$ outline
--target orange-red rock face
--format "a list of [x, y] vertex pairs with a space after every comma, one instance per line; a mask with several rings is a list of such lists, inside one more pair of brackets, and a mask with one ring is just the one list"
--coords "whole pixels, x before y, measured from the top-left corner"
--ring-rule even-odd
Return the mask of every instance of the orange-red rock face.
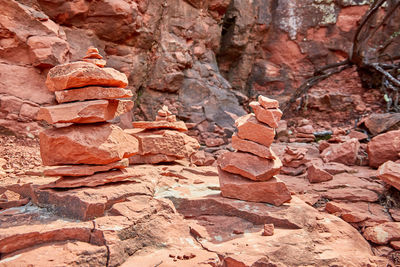
[[75, 125], [62, 128], [46, 130], [40, 133], [40, 148], [42, 159], [44, 165], [81, 164], [90, 164], [101, 165], [115, 162], [133, 155], [138, 152], [138, 143], [137, 139], [125, 133], [122, 129], [117, 126], [104, 123], [105, 124], [82, 125]]

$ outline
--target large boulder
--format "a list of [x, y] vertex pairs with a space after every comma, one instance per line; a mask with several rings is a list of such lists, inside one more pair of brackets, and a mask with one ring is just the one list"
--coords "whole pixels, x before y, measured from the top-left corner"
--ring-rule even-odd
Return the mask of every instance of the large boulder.
[[395, 130], [397, 131], [392, 131], [379, 135], [375, 137], [368, 143], [367, 150], [368, 155], [369, 159], [369, 166], [376, 168], [385, 162], [389, 160], [395, 161], [399, 158], [400, 146], [400, 130]]
[[121, 160], [121, 159], [130, 157], [138, 152], [138, 143], [137, 139], [125, 133], [122, 129], [117, 126], [105, 123], [106, 124], [74, 125], [62, 128], [46, 130], [40, 133], [40, 151], [42, 159], [44, 165], [82, 164], [102, 165]]

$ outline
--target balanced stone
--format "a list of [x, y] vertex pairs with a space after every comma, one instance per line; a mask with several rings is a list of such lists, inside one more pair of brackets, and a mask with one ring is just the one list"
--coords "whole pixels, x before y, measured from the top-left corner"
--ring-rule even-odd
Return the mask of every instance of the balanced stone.
[[138, 153], [138, 143], [137, 139], [125, 133], [122, 129], [117, 126], [105, 123], [100, 124], [74, 125], [66, 127], [53, 129], [48, 129], [40, 133], [40, 151], [42, 159], [44, 165], [52, 166], [54, 165], [77, 164], [86, 164], [103, 165], [118, 161]]
[[86, 87], [60, 91], [55, 92], [56, 99], [58, 103], [63, 103], [68, 102], [89, 100], [100, 99], [107, 99], [126, 98], [130, 98], [134, 95], [131, 90], [115, 87], [107, 87], [91, 86]]
[[219, 157], [218, 160], [219, 167], [223, 170], [232, 173], [238, 174], [249, 179], [256, 181], [265, 181], [271, 179], [275, 175], [279, 174], [282, 164], [279, 158], [278, 158], [273, 154], [276, 159], [272, 160], [258, 157], [248, 153], [238, 152], [226, 152]]
[[255, 142], [243, 139], [237, 136], [236, 132], [232, 137], [232, 147], [237, 150], [240, 151], [244, 152], [248, 152], [262, 158], [273, 159], [275, 159], [273, 152], [270, 147], [267, 147], [259, 144]]
[[49, 167], [44, 170], [44, 175], [47, 176], [86, 176], [93, 175], [94, 173], [107, 171], [113, 169], [121, 169], [125, 168], [129, 166], [129, 160], [125, 158], [119, 161], [104, 165], [69, 165]]
[[132, 109], [134, 104], [132, 100], [92, 100], [90, 101], [78, 102], [56, 105], [57, 106], [41, 107], [36, 118], [39, 120], [46, 120], [49, 124], [62, 123], [88, 123], [103, 122], [114, 118]]
[[278, 123], [280, 120], [283, 114], [281, 110], [276, 108], [277, 109], [266, 109], [261, 106], [260, 103], [256, 102], [252, 102], [249, 104], [252, 108], [258, 121], [265, 123], [269, 126], [273, 128], [277, 128], [278, 127]]
[[97, 86], [126, 87], [128, 83], [126, 75], [112, 68], [101, 68], [92, 63], [79, 61], [79, 62], [68, 63], [56, 66], [50, 70], [47, 76], [46, 85], [50, 91], [58, 91], [68, 89], [93, 85]]
[[281, 181], [275, 177], [268, 181], [262, 182], [254, 182], [244, 178], [239, 175], [223, 171], [221, 168], [218, 168], [220, 186], [221, 194], [225, 197], [255, 202], [264, 202], [279, 206], [286, 202], [290, 201], [291, 195], [285, 184]]
[[132, 122], [132, 124], [134, 128], [147, 129], [171, 129], [184, 132], [188, 130], [184, 122], [182, 121], [171, 122], [165, 121], [135, 121], [137, 122]]
[[265, 146], [269, 147], [272, 143], [274, 139], [275, 133], [274, 129], [264, 124], [259, 122], [256, 118], [254, 114], [249, 114], [239, 118], [234, 122], [238, 130], [238, 135], [240, 138], [250, 140]]

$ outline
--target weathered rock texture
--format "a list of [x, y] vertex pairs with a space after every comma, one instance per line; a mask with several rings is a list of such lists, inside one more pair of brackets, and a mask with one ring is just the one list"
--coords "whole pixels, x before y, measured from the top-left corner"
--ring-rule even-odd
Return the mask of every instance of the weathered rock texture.
[[125, 130], [125, 132], [131, 135], [137, 139], [139, 143], [139, 152], [130, 158], [130, 164], [147, 163], [153, 164], [163, 162], [170, 162], [179, 159], [184, 159], [189, 160], [193, 154], [197, 151], [200, 146], [198, 142], [195, 138], [189, 136], [183, 132], [187, 131], [187, 127], [183, 121], [176, 121], [176, 116], [170, 112], [167, 106], [163, 106], [157, 113], [156, 121], [136, 121], [132, 123], [134, 128]]
[[[267, 0], [247, 1], [187, 1], [183, 0], [153, 1], [69, 1], [43, 0], [31, 1], [1, 0], [2, 14], [1, 20], [0, 71], [6, 78], [0, 85], [0, 97], [16, 97], [18, 101], [34, 106], [53, 103], [55, 97], [42, 87], [49, 68], [85, 57], [79, 66], [104, 66], [103, 60], [107, 60], [109, 66], [126, 74], [132, 91], [138, 99], [135, 114], [143, 118], [153, 118], [160, 104], [174, 104], [185, 121], [197, 123], [207, 121], [232, 130], [233, 121], [245, 113], [238, 103], [245, 100], [236, 92], [240, 91], [252, 96], [259, 93], [273, 95], [283, 103], [287, 100], [296, 86], [323, 64], [336, 62], [347, 56], [356, 24], [367, 8], [366, 1], [271, 1]], [[309, 101], [310, 109], [323, 111], [337, 109], [349, 111], [361, 108], [359, 94], [364, 93], [357, 82], [343, 92], [324, 88], [310, 92]], [[34, 116], [24, 123], [24, 128], [5, 121], [18, 121], [24, 118], [20, 108], [11, 112], [0, 104], [0, 123], [11, 130], [26, 132], [26, 126], [33, 127]], [[126, 83], [125, 77], [114, 77], [106, 71], [92, 68], [107, 80], [117, 81], [116, 87]], [[86, 56], [86, 48], [91, 45], [96, 46], [104, 57], [91, 57], [91, 51]], [[59, 86], [81, 86], [73, 81], [65, 82], [58, 81]], [[31, 85], [24, 85], [28, 79]], [[354, 71], [348, 75], [354, 77]]]

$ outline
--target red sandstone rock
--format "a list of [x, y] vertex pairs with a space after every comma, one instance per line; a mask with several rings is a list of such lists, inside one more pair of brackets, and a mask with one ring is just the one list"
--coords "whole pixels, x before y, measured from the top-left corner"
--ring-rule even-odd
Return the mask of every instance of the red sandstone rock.
[[84, 62], [79, 62], [68, 63], [56, 66], [49, 71], [46, 82], [47, 87], [51, 91], [58, 91], [71, 88], [81, 87], [93, 85], [96, 86], [125, 87], [127, 86], [128, 82], [126, 75], [112, 68], [101, 68], [91, 63]]
[[38, 120], [46, 120], [49, 124], [62, 123], [91, 123], [107, 121], [127, 112], [133, 108], [134, 103], [130, 100], [92, 100], [90, 101], [78, 102], [56, 105], [57, 106], [42, 107], [39, 111], [37, 117]]
[[45, 185], [40, 186], [40, 189], [59, 188], [67, 188], [90, 187], [94, 187], [110, 183], [120, 182], [128, 179], [138, 177], [134, 169], [130, 168], [113, 171], [98, 173], [89, 176], [75, 177], [62, 177], [53, 183]]
[[270, 147], [267, 147], [259, 144], [255, 142], [243, 139], [237, 136], [236, 132], [232, 137], [232, 147], [237, 150], [239, 151], [248, 152], [253, 154], [259, 157], [270, 159], [274, 159], [274, 156], [272, 151]]
[[249, 104], [250, 106], [253, 110], [258, 121], [265, 123], [269, 126], [273, 128], [277, 128], [278, 127], [278, 123], [280, 120], [283, 114], [281, 110], [279, 109], [266, 109], [261, 106], [260, 103], [254, 101]]
[[342, 163], [348, 165], [355, 165], [356, 163], [358, 153], [360, 146], [360, 144], [357, 139], [353, 138], [343, 143], [336, 144], [332, 144], [321, 153], [321, 157], [324, 161], [325, 162], [335, 162]]
[[125, 168], [129, 166], [129, 159], [122, 159], [122, 160], [105, 165], [77, 165], [59, 166], [51, 167], [44, 170], [44, 175], [47, 176], [86, 176], [93, 175], [94, 173], [107, 171], [113, 169], [121, 169]]
[[225, 142], [222, 138], [217, 137], [215, 138], [206, 138], [205, 141], [205, 145], [208, 147], [215, 147], [220, 146], [226, 143]]
[[238, 130], [238, 137], [252, 141], [268, 147], [270, 146], [274, 139], [275, 133], [274, 129], [267, 126], [259, 122], [256, 118], [254, 114], [249, 114], [239, 118], [234, 122]]
[[136, 122], [132, 122], [132, 124], [134, 128], [147, 129], [170, 129], [179, 131], [183, 132], [188, 130], [184, 122], [182, 121], [171, 122], [165, 121], [134, 121]]
[[175, 156], [174, 156], [162, 154], [151, 154], [141, 155], [137, 154], [130, 157], [129, 160], [130, 165], [141, 164], [156, 164], [164, 162], [172, 162], [176, 160], [177, 160], [181, 159]]
[[272, 236], [274, 233], [274, 224], [264, 224], [263, 233], [262, 231], [262, 236]]
[[102, 165], [111, 163], [132, 156], [138, 152], [138, 143], [137, 139], [123, 132], [123, 130], [117, 126], [104, 123], [106, 124], [74, 125], [62, 128], [46, 130], [40, 133], [40, 151], [42, 159], [44, 165], [84, 164], [91, 164]]
[[398, 155], [400, 151], [400, 130], [395, 131], [391, 131], [377, 136], [373, 138], [368, 144], [367, 151], [369, 159], [369, 166], [376, 168], [385, 162], [389, 160], [396, 161], [399, 157]]
[[261, 105], [263, 107], [266, 109], [280, 108], [279, 107], [279, 102], [277, 100], [273, 99], [260, 95], [259, 95], [257, 100]]
[[101, 59], [85, 58], [81, 60], [85, 62], [91, 63], [101, 68], [104, 68], [106, 64], [106, 61]]
[[208, 166], [212, 165], [215, 161], [215, 160], [212, 154], [204, 152], [204, 150], [200, 150], [192, 154], [190, 158], [191, 163], [196, 165], [199, 166]]
[[355, 138], [360, 141], [363, 140], [367, 139], [368, 137], [368, 135], [364, 133], [357, 131], [353, 131], [355, 130], [351, 131], [348, 135], [348, 137], [353, 138]]
[[163, 130], [147, 132], [145, 131], [134, 133], [136, 132], [127, 130], [125, 132], [129, 133], [136, 138], [139, 142], [139, 155], [145, 155], [150, 154], [154, 155], [158, 154], [162, 154], [179, 158], [189, 158], [200, 146], [197, 140], [183, 133], [175, 131], [167, 130]]
[[99, 99], [108, 99], [125, 98], [129, 98], [133, 96], [132, 91], [126, 89], [115, 87], [107, 87], [90, 86], [86, 87], [68, 90], [58, 91], [55, 92], [56, 99], [58, 103], [63, 103], [68, 102], [88, 100]]
[[315, 130], [312, 125], [305, 125], [303, 126], [297, 127], [296, 130], [298, 133], [308, 134], [312, 134], [316, 131]]
[[333, 179], [333, 175], [332, 175], [321, 168], [313, 164], [307, 168], [307, 177], [311, 184], [312, 183], [316, 183], [328, 181]]
[[391, 241], [390, 244], [391, 248], [392, 247], [396, 250], [400, 250], [400, 241]]
[[279, 174], [282, 164], [279, 158], [273, 153], [274, 158], [276, 159], [272, 160], [258, 157], [248, 153], [238, 152], [226, 152], [218, 158], [218, 164], [220, 168], [224, 171], [232, 173], [238, 174], [249, 179], [257, 181], [265, 181], [271, 179], [275, 175]]
[[400, 164], [391, 161], [387, 161], [379, 167], [377, 176], [386, 183], [400, 190]]
[[380, 245], [386, 244], [392, 241], [400, 240], [400, 223], [398, 222], [387, 222], [373, 227], [369, 227], [364, 231], [363, 236], [368, 240], [376, 244], [382, 244]]
[[380, 205], [375, 203], [357, 202], [347, 202], [329, 201], [326, 205], [325, 210], [330, 213], [340, 217], [345, 221], [351, 223], [357, 223], [367, 221], [367, 223], [382, 223], [392, 221], [388, 215], [385, 210], [385, 208]]
[[223, 171], [222, 169], [218, 168], [220, 187], [222, 196], [232, 198], [248, 201], [257, 202], [265, 202], [273, 204], [279, 206], [291, 199], [291, 196], [289, 191], [284, 183], [274, 177], [268, 181], [262, 182], [257, 182], [251, 181], [242, 177], [242, 176]]
[[173, 114], [169, 111], [168, 106], [163, 105], [161, 109], [157, 111], [158, 116], [163, 117], [171, 116]]
[[49, 242], [72, 240], [78, 240], [86, 242], [89, 242], [90, 237], [93, 226], [93, 222], [86, 222], [74, 223], [59, 221], [55, 221], [54, 223], [44, 226], [40, 224], [36, 225], [30, 225], [28, 228], [26, 225], [0, 229], [0, 253], [9, 253], [14, 251]]

